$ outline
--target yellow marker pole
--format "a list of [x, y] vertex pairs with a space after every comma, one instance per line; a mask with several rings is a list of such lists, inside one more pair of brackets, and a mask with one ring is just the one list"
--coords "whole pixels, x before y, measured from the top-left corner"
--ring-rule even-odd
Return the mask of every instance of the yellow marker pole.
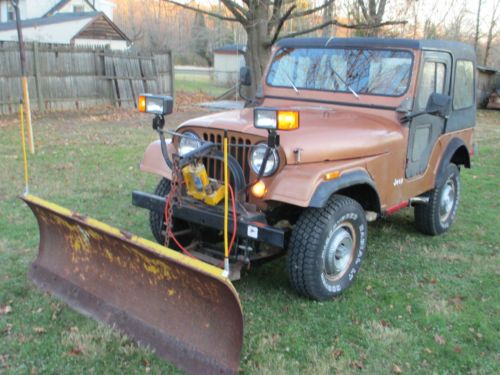
[[24, 117], [23, 104], [21, 100], [19, 111], [20, 113], [20, 125], [21, 139], [23, 156], [24, 168], [24, 180], [25, 188], [24, 193], [25, 195], [29, 193], [29, 185], [28, 166], [25, 135], [24, 124]]
[[27, 77], [23, 75], [22, 80], [22, 84], [24, 104], [24, 107], [26, 115], [26, 121], [29, 147], [31, 152], [33, 155], [35, 151], [33, 135], [31, 117], [31, 112], [29, 94]]
[[26, 60], [24, 44], [23, 37], [20, 12], [19, 5], [19, 0], [12, 0], [12, 5], [14, 6], [16, 22], [18, 37], [19, 51], [20, 55], [20, 62], [23, 97], [24, 99], [24, 105], [26, 116], [27, 122], [28, 138], [30, 150], [32, 154], [35, 152], [31, 119], [31, 110], [30, 106], [28, 84], [26, 70], [25, 66], [26, 64]]
[[228, 232], [229, 200], [228, 193], [229, 195], [228, 182], [228, 143], [227, 134], [228, 133], [224, 132], [223, 148], [224, 158], [224, 213], [224, 272], [224, 276], [229, 277], [230, 272], [229, 265], [229, 257], [228, 236]]

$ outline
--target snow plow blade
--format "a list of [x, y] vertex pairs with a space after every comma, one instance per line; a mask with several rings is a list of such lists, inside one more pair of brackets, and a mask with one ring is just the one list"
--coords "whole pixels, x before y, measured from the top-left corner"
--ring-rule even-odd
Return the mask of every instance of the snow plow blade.
[[120, 330], [189, 373], [234, 373], [238, 372], [243, 336], [243, 318], [239, 297], [230, 281], [222, 275], [222, 270], [149, 241], [30, 195], [21, 196], [32, 210], [38, 221], [40, 232], [39, 253], [29, 272], [30, 278], [42, 289], [48, 291], [64, 300], [71, 308]]

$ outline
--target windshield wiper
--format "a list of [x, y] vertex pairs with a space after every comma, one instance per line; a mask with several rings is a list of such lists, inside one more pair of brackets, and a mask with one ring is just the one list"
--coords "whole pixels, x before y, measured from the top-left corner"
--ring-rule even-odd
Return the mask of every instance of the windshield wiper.
[[354, 90], [351, 86], [347, 84], [345, 80], [331, 67], [331, 69], [334, 75], [345, 85], [354, 96], [358, 99], [360, 99], [359, 95]]
[[299, 90], [297, 88], [292, 80], [286, 71], [284, 70], [283, 72], [285, 76], [290, 83], [292, 87], [297, 94], [300, 94]]

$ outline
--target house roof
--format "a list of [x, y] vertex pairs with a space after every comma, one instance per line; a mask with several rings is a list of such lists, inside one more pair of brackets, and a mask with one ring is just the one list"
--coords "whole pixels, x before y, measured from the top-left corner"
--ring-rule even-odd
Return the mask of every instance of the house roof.
[[[62, 8], [66, 5], [73, 0], [61, 0], [48, 11], [43, 17], [46, 17], [53, 16], [55, 12], [56, 12]], [[87, 0], [85, 0], [86, 3], [90, 6], [91, 6], [94, 11], [97, 11], [93, 4], [91, 3]]]
[[73, 39], [79, 38], [102, 39], [114, 39], [113, 34], [106, 31], [106, 24], [112, 28], [115, 34], [115, 35], [128, 42], [132, 42], [123, 31], [101, 11], [97, 16], [93, 17], [93, 20], [80, 30], [78, 34], [73, 37]]
[[245, 45], [237, 44], [228, 44], [221, 47], [214, 49], [213, 53], [232, 54], [244, 54], [246, 51], [246, 47]]
[[500, 69], [492, 67], [484, 66], [477, 65], [477, 69], [480, 71], [485, 73], [492, 74], [500, 73]]
[[[103, 23], [107, 24], [115, 33], [115, 35], [128, 42], [130, 42], [130, 40], [125, 33], [102, 12], [82, 12], [80, 13], [58, 13], [52, 16], [23, 20], [21, 22], [22, 28], [26, 28], [37, 27], [56, 24], [76, 21], [78, 20], [89, 19], [89, 22], [84, 25], [72, 39], [78, 38], [105, 39], [104, 34], [111, 35], [103, 30]], [[12, 30], [16, 29], [16, 21], [11, 21], [13, 22], [0, 23], [0, 31]], [[110, 38], [114, 40], [119, 38]]]
[[[73, 21], [88, 18], [94, 18], [100, 14], [102, 14], [98, 12], [84, 12], [80, 13], [59, 13], [53, 16], [49, 17], [44, 17], [22, 20], [21, 23], [22, 28], [34, 27], [54, 24]], [[11, 21], [4, 23], [0, 23], [0, 31], [4, 31], [14, 29], [16, 29], [16, 21]]]

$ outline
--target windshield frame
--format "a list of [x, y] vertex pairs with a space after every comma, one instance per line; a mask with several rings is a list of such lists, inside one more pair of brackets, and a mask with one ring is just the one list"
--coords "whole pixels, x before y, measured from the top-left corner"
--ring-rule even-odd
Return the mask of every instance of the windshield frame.
[[[415, 55], [413, 50], [401, 48], [383, 48], [371, 47], [349, 46], [340, 46], [342, 47], [331, 46], [324, 47], [316, 46], [312, 47], [304, 46], [298, 47], [279, 47], [273, 55], [266, 74], [265, 83], [269, 88], [286, 89], [294, 90], [292, 86], [284, 86], [272, 85], [269, 81], [269, 77], [271, 73], [272, 67], [276, 57], [281, 51], [291, 49], [291, 50], [302, 49], [314, 49], [318, 50], [321, 49], [330, 50], [334, 49], [341, 50], [362, 50], [406, 52], [406, 53], [410, 54], [411, 60], [409, 71], [408, 83], [404, 92], [399, 95], [378, 94], [358, 92], [357, 93], [360, 97], [363, 96], [384, 97], [391, 98], [400, 98], [406, 95], [410, 89], [414, 75], [414, 71]], [[330, 90], [311, 88], [301, 87], [296, 85], [300, 92], [307, 91], [313, 91], [332, 94], [352, 94], [350, 90]]]

